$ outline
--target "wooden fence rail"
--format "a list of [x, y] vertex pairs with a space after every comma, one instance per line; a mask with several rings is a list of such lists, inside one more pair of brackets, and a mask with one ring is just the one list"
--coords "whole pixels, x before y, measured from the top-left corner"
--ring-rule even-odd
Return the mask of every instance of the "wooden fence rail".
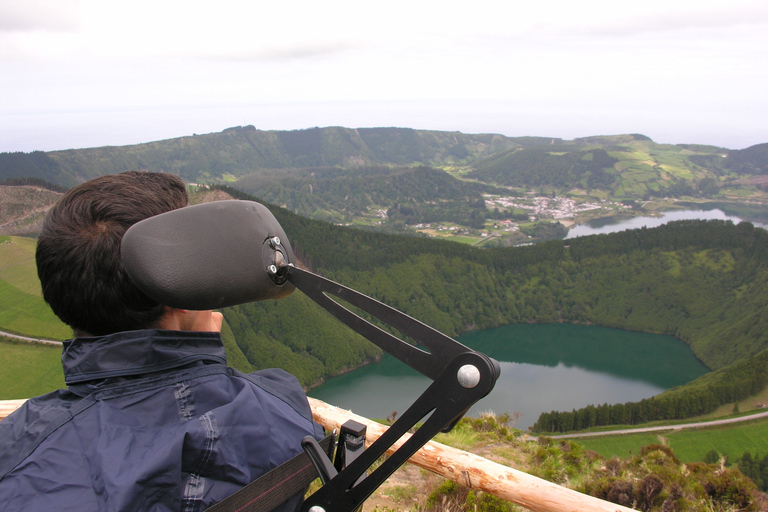
[[[633, 512], [631, 509], [583, 494], [486, 459], [476, 455], [431, 441], [415, 454], [409, 462], [468, 487], [478, 489], [519, 505], [535, 512], [567, 512], [586, 511], [609, 512]], [[309, 398], [315, 420], [329, 430], [338, 429], [345, 421], [352, 419], [367, 426], [367, 444], [373, 442], [388, 428], [369, 419], [338, 408], [316, 399]], [[0, 400], [0, 419], [5, 417], [26, 401], [24, 400]], [[407, 440], [406, 435], [391, 448], [390, 454]]]

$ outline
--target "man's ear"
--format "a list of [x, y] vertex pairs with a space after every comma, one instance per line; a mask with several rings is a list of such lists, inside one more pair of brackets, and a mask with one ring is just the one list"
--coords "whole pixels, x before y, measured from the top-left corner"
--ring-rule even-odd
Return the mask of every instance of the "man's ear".
[[164, 310], [163, 314], [156, 324], [158, 329], [171, 330], [190, 330], [184, 328], [189, 322], [189, 317], [190, 311], [188, 310], [175, 308], [164, 306]]

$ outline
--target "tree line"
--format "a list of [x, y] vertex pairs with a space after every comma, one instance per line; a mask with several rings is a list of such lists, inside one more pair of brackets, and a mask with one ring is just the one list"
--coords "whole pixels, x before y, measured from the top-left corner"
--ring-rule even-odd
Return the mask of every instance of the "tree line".
[[399, 220], [408, 224], [443, 221], [454, 222], [479, 229], [483, 227], [487, 213], [482, 193], [506, 194], [508, 191], [479, 183], [458, 180], [444, 171], [425, 166], [408, 167], [400, 166], [357, 166], [349, 168], [325, 167], [314, 167], [298, 169], [289, 169], [279, 172], [272, 170], [256, 170], [238, 180], [237, 187], [271, 204], [278, 204], [300, 215], [335, 222], [351, 222], [356, 215], [367, 214], [374, 208], [388, 210], [388, 217], [394, 221]]
[[768, 453], [761, 458], [756, 453], [754, 456], [749, 452], [745, 452], [738, 461], [737, 465], [740, 471], [754, 482], [761, 491], [768, 492]]
[[0, 181], [0, 185], [9, 186], [27, 186], [40, 188], [56, 192], [65, 192], [68, 188], [53, 184], [43, 179], [34, 177], [24, 176], [26, 177], [8, 178]]
[[683, 388], [673, 389], [651, 398], [623, 404], [611, 404], [593, 405], [568, 412], [553, 411], [548, 413], [542, 413], [531, 429], [535, 432], [564, 432], [587, 429], [598, 426], [621, 425], [635, 425], [660, 420], [677, 420], [709, 413], [722, 405], [740, 401], [761, 391], [768, 385], [768, 348], [756, 356], [736, 363], [718, 372], [706, 375]]

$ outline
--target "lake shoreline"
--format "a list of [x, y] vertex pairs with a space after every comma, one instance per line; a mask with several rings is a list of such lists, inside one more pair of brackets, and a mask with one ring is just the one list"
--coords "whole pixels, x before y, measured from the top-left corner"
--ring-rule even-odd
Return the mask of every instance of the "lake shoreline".
[[[467, 414], [474, 417], [490, 409], [498, 414], [521, 412], [524, 418], [520, 422], [523, 429], [533, 424], [542, 413], [554, 410], [569, 410], [594, 405], [632, 402], [655, 396], [674, 386], [681, 385], [710, 372], [693, 354], [688, 345], [672, 336], [629, 331], [612, 327], [565, 323], [544, 324], [512, 324], [464, 334], [457, 340], [500, 361], [502, 375], [493, 392], [474, 406]], [[385, 356], [381, 362], [331, 378], [308, 392], [310, 396], [369, 417], [386, 417], [395, 411], [404, 412], [431, 382], [393, 357]]]

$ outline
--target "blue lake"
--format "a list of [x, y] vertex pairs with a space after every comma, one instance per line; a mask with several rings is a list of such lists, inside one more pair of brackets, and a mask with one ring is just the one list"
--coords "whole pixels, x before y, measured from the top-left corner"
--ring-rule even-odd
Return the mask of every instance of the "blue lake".
[[[730, 220], [737, 224], [743, 220], [739, 217], [728, 215], [718, 208], [710, 210], [678, 210], [665, 212], [659, 217], [634, 217], [616, 216], [594, 219], [580, 225], [575, 226], [569, 230], [566, 239], [597, 234], [604, 234], [645, 227], [650, 228], [657, 227], [672, 221], [701, 219], [702, 220]], [[752, 223], [757, 227], [768, 229], [768, 225], [757, 222]]]
[[[580, 408], [591, 404], [620, 403], [651, 397], [671, 387], [686, 383], [708, 372], [686, 345], [672, 337], [632, 332], [600, 327], [565, 324], [532, 325], [522, 324], [468, 333], [458, 338], [463, 344], [487, 354], [500, 362], [502, 374], [492, 393], [477, 403], [468, 413], [475, 416], [485, 411], [523, 413], [515, 427], [525, 429], [534, 424], [542, 412]], [[428, 386], [430, 381], [394, 358], [387, 356], [382, 361], [331, 379], [309, 392], [311, 396], [367, 417], [385, 418], [395, 411], [402, 413]]]
[[[651, 397], [665, 390], [691, 381], [709, 371], [697, 358], [686, 345], [670, 336], [653, 335], [599, 327], [566, 324], [532, 325], [507, 325], [491, 330], [470, 332], [458, 338], [465, 345], [490, 355], [501, 363], [502, 375], [491, 394], [479, 402], [468, 412], [471, 416], [486, 411], [501, 413], [523, 413], [515, 427], [525, 429], [534, 424], [542, 412], [577, 409], [591, 404], [622, 403]], [[331, 379], [310, 391], [308, 395], [368, 417], [385, 418], [395, 411], [402, 413], [429, 385], [430, 381], [394, 358], [386, 356], [382, 361]], [[566, 238], [615, 232], [644, 227], [653, 228], [675, 220], [708, 219], [730, 220], [737, 224], [743, 220], [718, 209], [669, 211], [658, 217], [612, 217], [596, 219], [570, 229]], [[767, 224], [752, 222], [756, 226], [768, 230]]]

